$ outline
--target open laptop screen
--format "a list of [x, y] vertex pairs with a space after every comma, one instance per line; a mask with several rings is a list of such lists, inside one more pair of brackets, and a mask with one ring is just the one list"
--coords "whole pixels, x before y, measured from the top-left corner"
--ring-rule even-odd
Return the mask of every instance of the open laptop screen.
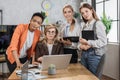
[[42, 63], [42, 70], [44, 70], [48, 69], [48, 67], [52, 64], [54, 64], [56, 67], [56, 69], [63, 69], [67, 68], [68, 64], [69, 65], [72, 54], [64, 54], [62, 55], [47, 55], [43, 56]]

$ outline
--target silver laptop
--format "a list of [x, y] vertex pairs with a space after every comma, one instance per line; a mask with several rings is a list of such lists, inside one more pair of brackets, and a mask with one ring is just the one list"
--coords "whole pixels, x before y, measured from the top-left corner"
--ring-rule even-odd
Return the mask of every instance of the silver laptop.
[[21, 80], [27, 80], [28, 78], [28, 66], [30, 63], [30, 61], [28, 59], [23, 65], [21, 68]]
[[47, 70], [50, 64], [54, 64], [56, 67], [56, 69], [63, 69], [67, 68], [70, 62], [72, 54], [64, 54], [60, 55], [47, 55], [43, 56], [42, 63], [42, 70]]
[[24, 73], [28, 72], [28, 66], [30, 63], [30, 61], [28, 59], [23, 65], [21, 68], [22, 72]]
[[28, 73], [28, 66], [30, 63], [28, 59], [23, 65], [21, 68], [21, 70], [16, 70], [16, 74], [20, 75], [26, 73]]

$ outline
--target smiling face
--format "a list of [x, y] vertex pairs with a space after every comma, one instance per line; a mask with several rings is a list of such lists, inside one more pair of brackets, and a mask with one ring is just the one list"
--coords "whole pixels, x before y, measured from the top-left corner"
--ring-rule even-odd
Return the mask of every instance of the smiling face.
[[38, 16], [34, 16], [30, 21], [29, 31], [30, 30], [32, 32], [39, 28], [41, 26], [42, 22], [42, 18]]
[[68, 5], [67, 7], [66, 5], [63, 9], [63, 11], [64, 17], [68, 20], [66, 21], [71, 20], [73, 19], [73, 15], [74, 13], [72, 7]]
[[93, 11], [89, 9], [84, 7], [85, 8], [81, 8], [80, 13], [81, 11], [81, 15], [82, 15], [84, 19], [89, 21], [93, 19]]

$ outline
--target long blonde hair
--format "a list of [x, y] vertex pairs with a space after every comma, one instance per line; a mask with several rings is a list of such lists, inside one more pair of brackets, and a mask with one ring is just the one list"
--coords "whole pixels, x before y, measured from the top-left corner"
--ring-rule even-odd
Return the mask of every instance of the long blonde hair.
[[[80, 13], [82, 8], [87, 8], [91, 10], [92, 10], [93, 14], [92, 14], [94, 19], [97, 20], [99, 20], [99, 18], [98, 18], [96, 13], [92, 6], [90, 4], [86, 3], [82, 4], [82, 5], [79, 9]], [[84, 19], [82, 15], [82, 17], [84, 22], [86, 23], [88, 21]]]

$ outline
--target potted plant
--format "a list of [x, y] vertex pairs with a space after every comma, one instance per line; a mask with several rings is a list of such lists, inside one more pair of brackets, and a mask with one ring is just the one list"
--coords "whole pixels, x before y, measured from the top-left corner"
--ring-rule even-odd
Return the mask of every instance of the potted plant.
[[103, 12], [103, 16], [101, 17], [101, 21], [102, 21], [106, 28], [106, 34], [108, 34], [111, 29], [112, 23], [112, 19], [109, 18], [111, 17], [107, 17], [105, 13], [106, 12]]
[[42, 16], [45, 18], [47, 17], [47, 16], [46, 12], [41, 11]]
[[76, 12], [74, 12], [74, 16], [73, 14], [74, 18], [78, 18], [80, 15], [80, 13]]
[[56, 66], [54, 64], [50, 64], [48, 68], [48, 74], [52, 75], [55, 74], [56, 74]]

